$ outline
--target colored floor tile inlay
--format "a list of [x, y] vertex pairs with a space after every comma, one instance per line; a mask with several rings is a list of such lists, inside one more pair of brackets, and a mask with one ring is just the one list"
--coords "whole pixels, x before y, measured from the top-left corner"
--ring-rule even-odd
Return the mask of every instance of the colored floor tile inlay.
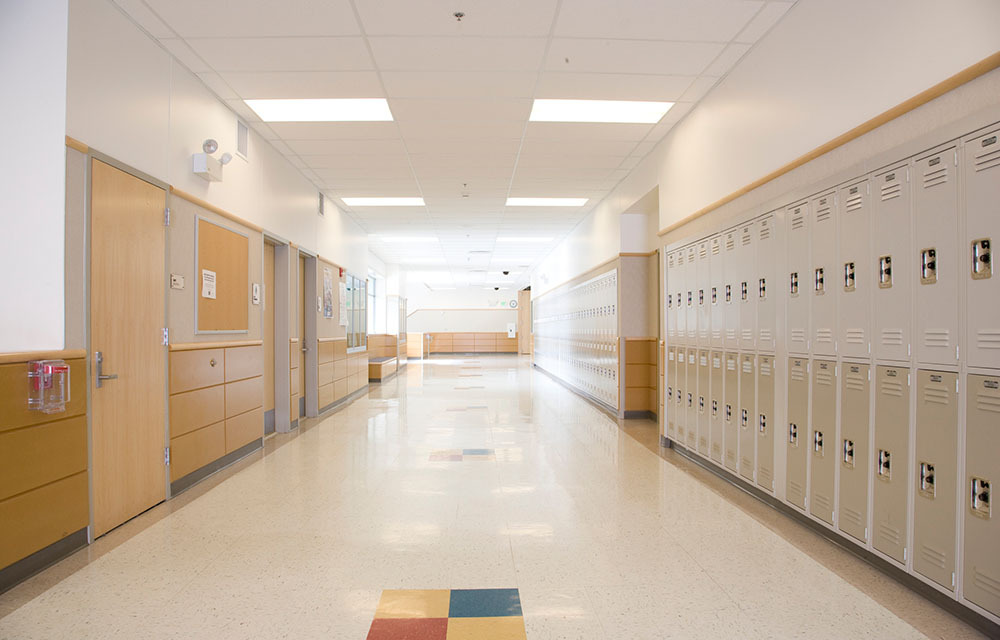
[[473, 460], [495, 460], [495, 449], [446, 449], [432, 451], [428, 459], [430, 462], [457, 462]]
[[366, 640], [525, 640], [526, 636], [518, 589], [448, 589], [442, 590], [384, 590]]

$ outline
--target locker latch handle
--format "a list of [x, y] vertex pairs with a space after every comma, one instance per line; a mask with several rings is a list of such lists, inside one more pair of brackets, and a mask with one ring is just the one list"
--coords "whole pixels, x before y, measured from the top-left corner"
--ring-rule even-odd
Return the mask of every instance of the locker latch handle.
[[762, 277], [759, 281], [759, 299], [766, 299], [766, 279]]
[[732, 299], [732, 286], [730, 285], [726, 285], [725, 290], [725, 302], [727, 303], [731, 303]]
[[705, 299], [704, 290], [704, 289], [700, 289], [698, 293], [698, 304], [703, 307]]
[[699, 396], [699, 412], [704, 412], [705, 407], [705, 403], [704, 396]]
[[672, 294], [668, 294], [668, 308], [672, 308], [673, 302], [673, 296]]
[[718, 405], [718, 401], [714, 400], [713, 399], [711, 409], [711, 413], [712, 417], [716, 417], [717, 415]]
[[919, 476], [918, 487], [920, 494], [932, 499], [936, 497], [936, 490], [934, 469], [934, 465], [926, 462], [920, 462], [919, 467]]
[[987, 519], [991, 518], [991, 484], [988, 480], [981, 478], [973, 477], [971, 481], [971, 487], [972, 493], [970, 507], [974, 515]]
[[746, 409], [742, 409], [741, 412], [741, 426], [745, 429], [748, 425], [748, 413]]
[[989, 237], [972, 241], [972, 280], [987, 279], [992, 276], [991, 243]]
[[892, 275], [891, 256], [886, 255], [879, 258], [879, 288], [892, 288]]
[[745, 302], [748, 300], [748, 284], [745, 280], [741, 284], [741, 300]]
[[796, 447], [798, 446], [798, 426], [794, 423], [789, 423], [789, 433], [788, 431], [789, 444]]
[[687, 295], [687, 306], [690, 306], [689, 307], [693, 305], [693, 292], [688, 290]]
[[822, 456], [824, 452], [824, 448], [823, 433], [820, 431], [814, 431], [813, 448], [816, 455]]
[[730, 404], [726, 404], [725, 407], [725, 418], [727, 422], [731, 422], [732, 418], [732, 407]]
[[936, 249], [931, 248], [921, 250], [920, 259], [920, 280], [921, 284], [932, 284], [937, 282], [936, 255]]
[[714, 304], [713, 305], [717, 304], [718, 297], [717, 292], [717, 287], [712, 287], [711, 292], [711, 304]]
[[794, 296], [798, 296], [799, 283], [799, 279], [798, 272], [791, 272], [790, 275], [789, 289], [790, 295]]
[[825, 290], [825, 285], [824, 268], [816, 268], [814, 275], [814, 290], [816, 294], [823, 294]]
[[693, 407], [693, 394], [688, 392], [687, 397], [687, 405], [689, 408]]
[[849, 262], [844, 264], [844, 292], [850, 292], [856, 290], [856, 279], [855, 262]]
[[854, 468], [855, 464], [855, 445], [853, 441], [848, 439], [843, 439], [843, 464], [849, 468]]
[[891, 455], [889, 451], [880, 449], [878, 453], [877, 466], [877, 474], [880, 479], [887, 480], [891, 480]]
[[763, 414], [759, 414], [759, 423], [758, 428], [760, 434], [766, 434], [766, 416]]

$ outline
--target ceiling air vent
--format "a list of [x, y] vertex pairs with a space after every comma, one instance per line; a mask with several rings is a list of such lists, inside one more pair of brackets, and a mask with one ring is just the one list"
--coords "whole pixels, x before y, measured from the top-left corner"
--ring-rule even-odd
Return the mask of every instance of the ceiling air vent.
[[237, 133], [236, 137], [237, 143], [237, 147], [236, 151], [239, 156], [245, 160], [248, 160], [248, 143], [249, 133], [248, 126], [243, 122], [237, 119]]

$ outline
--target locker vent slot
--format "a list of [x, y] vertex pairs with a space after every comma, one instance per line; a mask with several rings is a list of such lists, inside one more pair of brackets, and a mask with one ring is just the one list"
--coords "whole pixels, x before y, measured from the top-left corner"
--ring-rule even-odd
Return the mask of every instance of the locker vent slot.
[[817, 384], [825, 386], [831, 386], [833, 381], [833, 377], [831, 373], [821, 370], [817, 372], [815, 378]]
[[791, 333], [791, 339], [793, 343], [805, 344], [806, 340], [806, 331], [803, 329], [792, 329], [790, 333]]
[[946, 556], [942, 553], [923, 544], [920, 553], [922, 558], [928, 563], [943, 570], [946, 566]]
[[698, 252], [699, 258], [703, 259], [707, 257], [708, 253], [707, 246], [703, 244], [699, 246]]
[[735, 240], [733, 235], [728, 235], [726, 238], [725, 247], [727, 251], [735, 250]]
[[771, 231], [770, 226], [766, 225], [763, 222], [759, 232], [759, 239], [762, 241], [769, 239], [771, 236]]
[[790, 373], [790, 376], [793, 381], [805, 381], [805, 374], [801, 369], [797, 368], [793, 368]]
[[973, 581], [977, 586], [990, 593], [995, 597], [1000, 598], [1000, 581], [979, 571], [979, 566], [973, 566]]
[[719, 255], [721, 252], [721, 248], [720, 244], [718, 240], [712, 242], [711, 251], [712, 255]]
[[950, 331], [946, 329], [926, 329], [924, 332], [924, 345], [928, 347], [948, 348], [950, 344]]
[[726, 332], [726, 339], [731, 341], [735, 341], [737, 338], [735, 329], [727, 329]]
[[818, 509], [821, 509], [823, 512], [828, 513], [832, 512], [832, 500], [822, 493], [816, 492], [814, 496], [814, 501]]
[[832, 218], [832, 203], [828, 203], [831, 198], [824, 198], [819, 201], [819, 205], [816, 211], [816, 223], [828, 221]]
[[796, 230], [804, 229], [805, 225], [805, 217], [799, 214], [792, 216], [791, 225], [791, 230], [795, 231]]
[[903, 331], [899, 329], [883, 329], [881, 333], [881, 341], [883, 345], [892, 346], [898, 346], [903, 344]]
[[804, 487], [796, 481], [790, 480], [789, 483], [790, 492], [793, 496], [800, 497], [804, 496]]
[[989, 152], [979, 154], [975, 156], [974, 166], [975, 172], [983, 171], [995, 167], [1000, 166], [1000, 148], [996, 148]]
[[753, 331], [750, 329], [742, 329], [741, 334], [742, 340], [749, 342], [753, 340]]
[[741, 237], [741, 246], [749, 246], [752, 242], [752, 236], [749, 232], [745, 232]]
[[831, 329], [818, 328], [816, 331], [816, 342], [823, 344], [832, 344], [833, 340], [833, 333]]
[[948, 390], [941, 387], [926, 386], [924, 390], [923, 397], [923, 402], [927, 404], [948, 405], [950, 396]]
[[845, 380], [845, 385], [847, 389], [857, 391], [864, 391], [865, 389], [864, 378], [856, 374], [848, 374]]
[[760, 366], [760, 375], [766, 377], [771, 376], [772, 372], [772, 368], [770, 362], [766, 359], [762, 359]]
[[850, 344], [865, 344], [865, 333], [864, 329], [855, 329], [846, 329], [846, 342]]
[[[863, 195], [859, 192], [847, 198], [845, 202], [845, 211], [849, 213], [859, 210], [863, 207]], [[856, 186], [852, 191], [857, 190]]]
[[925, 462], [919, 462], [918, 492], [925, 497], [932, 499], [936, 498], [935, 468], [933, 464]]
[[772, 331], [769, 329], [760, 329], [760, 340], [764, 343], [770, 343], [772, 340]]
[[924, 172], [923, 177], [923, 187], [926, 189], [948, 183], [949, 178], [947, 165], [938, 165], [939, 168], [929, 170]]
[[901, 543], [901, 536], [899, 530], [885, 523], [879, 523], [878, 530], [882, 538], [888, 541], [892, 546], [899, 546]]
[[884, 379], [880, 381], [880, 394], [893, 397], [903, 397], [903, 387], [902, 383], [892, 380]]
[[979, 330], [977, 333], [977, 346], [981, 349], [1000, 349], [1000, 330]]
[[863, 528], [864, 526], [863, 520], [861, 514], [857, 511], [841, 504], [841, 515], [851, 524], [858, 528]]
[[728, 360], [727, 363], [727, 370], [732, 371], [736, 371], [736, 362], [733, 360]]
[[884, 184], [881, 188], [881, 201], [888, 201], [900, 197], [902, 194], [902, 186], [900, 182], [892, 182], [894, 183]]
[[1000, 397], [979, 393], [976, 398], [976, 406], [977, 410], [995, 413], [1000, 413]]
[[971, 481], [971, 494], [970, 507], [972, 514], [985, 519], [990, 519], [991, 515], [991, 484], [988, 480], [974, 476]]
[[742, 369], [744, 373], [751, 374], [753, 371], [753, 365], [751, 361], [747, 360], [742, 362]]

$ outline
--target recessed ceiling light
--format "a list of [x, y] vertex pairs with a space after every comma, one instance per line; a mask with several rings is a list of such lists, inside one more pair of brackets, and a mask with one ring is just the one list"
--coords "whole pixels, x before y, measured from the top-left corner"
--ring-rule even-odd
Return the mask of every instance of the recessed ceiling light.
[[349, 99], [273, 99], [245, 100], [246, 104], [265, 122], [343, 122], [392, 121], [393, 118], [386, 99], [382, 98], [353, 98]]
[[498, 237], [496, 242], [507, 242], [530, 243], [537, 243], [550, 242], [554, 238], [548, 237]]
[[665, 102], [594, 100], [535, 99], [529, 120], [537, 122], [571, 122], [656, 124], [675, 103]]
[[342, 197], [341, 199], [346, 205], [354, 207], [359, 206], [424, 206], [425, 204], [422, 197]]
[[432, 237], [396, 236], [374, 236], [383, 242], [390, 243], [420, 243], [437, 242], [439, 238]]
[[547, 197], [543, 198], [523, 197], [507, 197], [506, 206], [534, 206], [541, 207], [545, 206], [566, 207], [577, 207], [582, 206], [589, 200], [586, 198], [551, 198]]

